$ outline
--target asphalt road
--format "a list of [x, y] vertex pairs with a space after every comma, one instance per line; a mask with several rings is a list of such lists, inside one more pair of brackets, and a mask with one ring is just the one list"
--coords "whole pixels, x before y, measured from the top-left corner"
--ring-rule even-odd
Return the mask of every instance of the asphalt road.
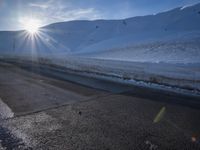
[[74, 150], [92, 149], [113, 150], [119, 149], [125, 150], [134, 149], [143, 150], [178, 149], [182, 150], [187, 149], [200, 149], [200, 110], [199, 97], [189, 96], [172, 93], [139, 87], [134, 87], [77, 75], [64, 72], [57, 72], [47, 68], [43, 68], [35, 66], [17, 66], [13, 64], [4, 63], [0, 63], [0, 149], [50, 149], [61, 150], [65, 149]]

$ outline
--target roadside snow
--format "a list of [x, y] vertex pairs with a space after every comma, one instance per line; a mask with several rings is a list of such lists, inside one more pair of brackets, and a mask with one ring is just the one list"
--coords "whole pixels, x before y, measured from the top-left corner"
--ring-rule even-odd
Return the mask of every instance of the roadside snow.
[[200, 71], [199, 67], [200, 65], [199, 63], [189, 64], [181, 64], [159, 63], [149, 63], [133, 62], [127, 61], [109, 60], [95, 59], [75, 57], [69, 57], [65, 59], [54, 59], [50, 58], [50, 62], [59, 66], [61, 66], [65, 67], [69, 69], [78, 70], [83, 72], [87, 72], [96, 74], [104, 76], [108, 76], [117, 78], [121, 78], [124, 80], [132, 80], [148, 82], [158, 84], [170, 86], [176, 86], [181, 88], [197, 90], [200, 90]]
[[11, 118], [15, 115], [14, 114], [10, 108], [7, 106], [9, 105], [7, 105], [3, 102], [1, 98], [0, 99], [0, 120], [3, 119]]

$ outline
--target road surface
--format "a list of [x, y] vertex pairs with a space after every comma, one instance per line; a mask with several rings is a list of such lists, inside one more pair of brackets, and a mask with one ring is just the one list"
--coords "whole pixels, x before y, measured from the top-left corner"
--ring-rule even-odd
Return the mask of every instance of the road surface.
[[139, 150], [143, 149], [148, 150], [178, 149], [182, 150], [187, 149], [200, 149], [200, 110], [199, 97], [189, 96], [172, 93], [139, 87], [133, 87], [106, 81], [99, 80], [72, 74], [54, 72], [49, 69], [26, 66], [27, 67], [1, 62], [0, 65], [0, 149], [52, 149], [61, 150], [65, 149], [74, 150], [78, 149], [83, 150], [93, 149], [112, 150], [122, 149], [126, 150], [134, 149]]

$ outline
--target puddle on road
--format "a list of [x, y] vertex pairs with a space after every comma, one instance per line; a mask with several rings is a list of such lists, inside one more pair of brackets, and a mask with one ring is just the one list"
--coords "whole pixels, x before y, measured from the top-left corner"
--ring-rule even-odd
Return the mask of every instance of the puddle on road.
[[0, 120], [3, 119], [11, 118], [15, 115], [14, 114], [10, 108], [9, 109], [8, 105], [3, 102], [1, 98], [0, 99]]

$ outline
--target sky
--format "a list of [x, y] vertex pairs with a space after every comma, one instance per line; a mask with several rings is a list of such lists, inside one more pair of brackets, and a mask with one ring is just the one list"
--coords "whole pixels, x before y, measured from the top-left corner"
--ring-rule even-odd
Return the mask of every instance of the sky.
[[23, 24], [31, 18], [35, 19], [39, 21], [41, 26], [56, 22], [60, 22], [74, 20], [86, 20], [107, 19], [122, 19], [137, 16], [141, 16], [150, 14], [154, 14], [172, 9], [177, 7], [191, 5], [200, 2], [200, 0], [0, 0], [0, 30], [19, 30], [24, 28]]

